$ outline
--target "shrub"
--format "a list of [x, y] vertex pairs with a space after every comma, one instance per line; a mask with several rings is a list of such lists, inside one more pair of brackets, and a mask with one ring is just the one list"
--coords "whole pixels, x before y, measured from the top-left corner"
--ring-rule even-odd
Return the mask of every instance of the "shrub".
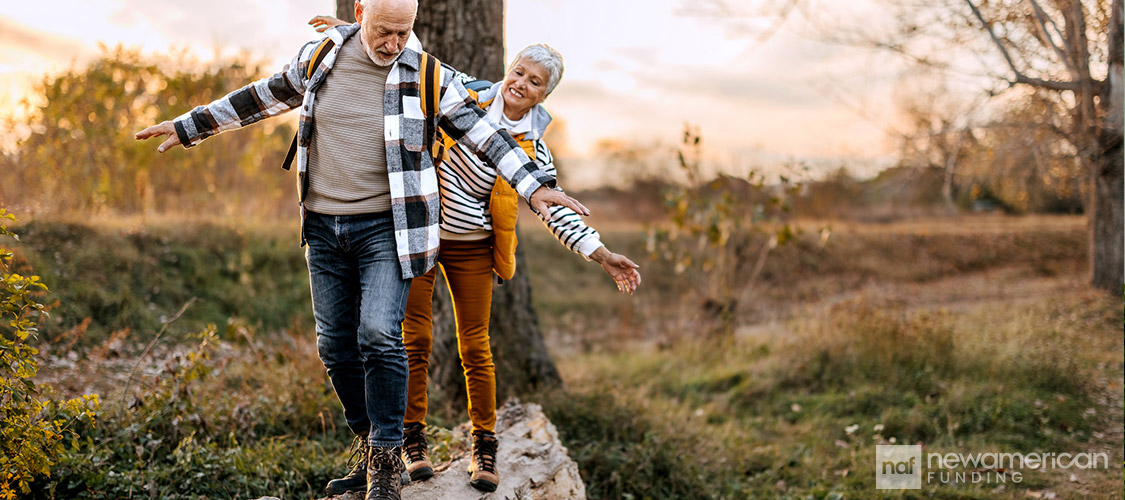
[[[95, 395], [57, 402], [51, 400], [49, 392], [40, 389], [33, 380], [38, 370], [37, 349], [31, 344], [36, 338], [38, 321], [45, 315], [44, 305], [36, 301], [36, 293], [48, 290], [37, 276], [25, 276], [12, 272], [9, 265], [14, 255], [5, 248], [0, 247], [0, 350], [0, 446], [3, 452], [0, 456], [0, 497], [9, 499], [28, 494], [31, 480], [37, 475], [48, 475], [65, 448], [65, 440], [77, 437], [75, 423], [93, 424], [99, 401]], [[14, 216], [0, 208], [0, 236], [19, 238], [2, 224], [5, 220], [14, 220]]]
[[704, 278], [697, 284], [703, 300], [703, 312], [715, 322], [712, 336], [729, 339], [736, 325], [738, 305], [752, 283], [761, 272], [766, 259], [773, 249], [788, 242], [796, 235], [788, 221], [791, 199], [801, 188], [801, 184], [781, 174], [776, 185], [767, 185], [765, 175], [753, 171], [744, 179], [722, 174], [711, 180], [705, 180], [702, 156], [701, 136], [689, 127], [685, 130], [682, 149], [678, 153], [679, 165], [687, 181], [686, 185], [672, 186], [665, 192], [666, 210], [671, 223], [669, 227], [654, 226], [649, 230], [648, 251], [652, 257], [669, 262], [677, 275], [689, 270]]

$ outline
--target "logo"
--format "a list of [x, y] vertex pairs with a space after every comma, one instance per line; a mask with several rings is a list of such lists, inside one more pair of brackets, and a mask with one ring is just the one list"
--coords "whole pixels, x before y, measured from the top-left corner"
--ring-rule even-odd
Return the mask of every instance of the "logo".
[[922, 480], [921, 468], [922, 464], [922, 445], [877, 445], [876, 450], [876, 489], [920, 489]]

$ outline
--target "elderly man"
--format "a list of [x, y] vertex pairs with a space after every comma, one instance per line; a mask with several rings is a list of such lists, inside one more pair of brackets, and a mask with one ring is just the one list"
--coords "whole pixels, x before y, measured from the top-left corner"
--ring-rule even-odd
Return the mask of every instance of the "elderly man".
[[[440, 233], [437, 174], [422, 131], [429, 130], [418, 99], [422, 48], [412, 30], [417, 8], [416, 0], [356, 0], [355, 12], [359, 25], [342, 26], [326, 33], [336, 43], [313, 71], [308, 70], [320, 41], [309, 42], [283, 71], [238, 90], [210, 104], [136, 133], [137, 139], [169, 136], [158, 148], [161, 153], [178, 144], [189, 147], [221, 131], [242, 127], [301, 106], [297, 154], [303, 222], [302, 236], [309, 268], [319, 353], [341, 403], [350, 428], [367, 442], [365, 457], [357, 472], [366, 483], [367, 499], [398, 499], [408, 368], [400, 330], [411, 278], [427, 273], [435, 264]], [[579, 202], [553, 189], [555, 179], [539, 169], [507, 134], [496, 129], [449, 69], [442, 69], [439, 105], [434, 123], [485, 158], [539, 213], [549, 213], [549, 206], [564, 205], [584, 215], [589, 213]]]

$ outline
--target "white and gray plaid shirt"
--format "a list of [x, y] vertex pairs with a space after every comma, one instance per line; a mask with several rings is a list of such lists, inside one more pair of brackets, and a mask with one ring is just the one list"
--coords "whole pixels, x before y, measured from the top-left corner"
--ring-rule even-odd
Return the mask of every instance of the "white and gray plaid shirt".
[[[423, 151], [425, 128], [419, 95], [422, 46], [412, 32], [406, 46], [392, 66], [382, 93], [384, 101], [384, 138], [397, 249], [404, 280], [422, 275], [435, 265], [440, 238], [440, 205], [437, 172], [430, 154]], [[359, 32], [359, 24], [351, 24], [328, 30], [324, 33], [336, 43], [308, 79], [307, 70], [321, 39], [306, 43], [291, 63], [272, 76], [252, 83], [205, 106], [200, 106], [174, 120], [176, 131], [184, 147], [190, 147], [217, 133], [246, 126], [263, 119], [283, 113], [300, 106], [297, 159], [302, 206], [307, 187], [308, 152], [314, 124], [312, 111], [317, 89], [327, 76], [344, 41]], [[527, 200], [540, 186], [555, 187], [555, 178], [539, 168], [508, 134], [489, 121], [452, 70], [443, 66], [441, 70], [441, 89], [434, 130], [439, 126], [448, 135], [481, 155]]]

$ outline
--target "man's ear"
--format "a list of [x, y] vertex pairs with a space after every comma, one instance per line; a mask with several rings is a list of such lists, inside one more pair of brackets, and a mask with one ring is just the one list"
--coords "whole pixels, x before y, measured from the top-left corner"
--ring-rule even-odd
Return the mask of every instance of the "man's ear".
[[361, 2], [357, 0], [354, 4], [355, 10], [355, 15], [356, 21], [362, 24], [362, 20], [363, 8]]

